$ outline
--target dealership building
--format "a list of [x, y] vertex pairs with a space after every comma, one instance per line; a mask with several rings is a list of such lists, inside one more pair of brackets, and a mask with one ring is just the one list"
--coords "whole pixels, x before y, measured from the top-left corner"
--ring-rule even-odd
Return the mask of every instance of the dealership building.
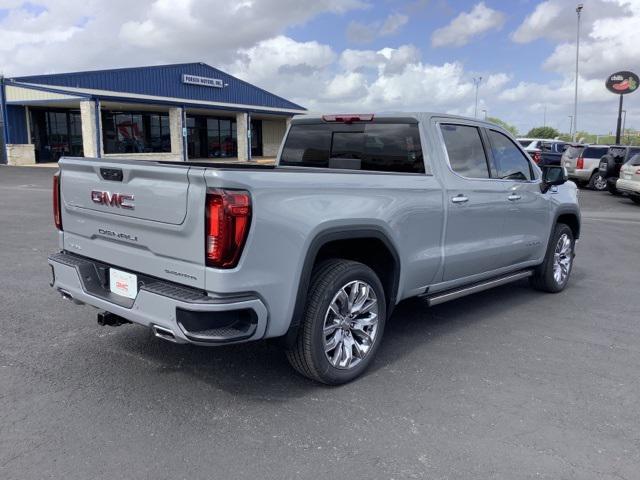
[[180, 64], [5, 78], [3, 86], [2, 111], [5, 163], [16, 165], [55, 162], [62, 156], [149, 158], [176, 161], [184, 160], [225, 159], [250, 160], [259, 157], [275, 157], [291, 116], [306, 113], [305, 108], [203, 63]]

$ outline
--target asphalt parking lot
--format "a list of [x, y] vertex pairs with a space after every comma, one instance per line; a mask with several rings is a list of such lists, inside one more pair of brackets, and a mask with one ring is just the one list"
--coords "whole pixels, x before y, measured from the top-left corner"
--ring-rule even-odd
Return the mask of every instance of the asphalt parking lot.
[[51, 216], [51, 169], [0, 167], [0, 479], [291, 479], [310, 478], [390, 479], [413, 478], [446, 479], [636, 479], [640, 470], [640, 326], [638, 305], [640, 208], [627, 199], [582, 190], [583, 232], [569, 289], [557, 295], [534, 293], [524, 281], [429, 309], [418, 300], [400, 305], [388, 325], [380, 354], [371, 371], [357, 382], [337, 388], [320, 386], [295, 374], [275, 344], [268, 342], [212, 349], [175, 345], [153, 338], [147, 330], [139, 326], [98, 327], [93, 308], [75, 306], [51, 290], [46, 256], [58, 247]]

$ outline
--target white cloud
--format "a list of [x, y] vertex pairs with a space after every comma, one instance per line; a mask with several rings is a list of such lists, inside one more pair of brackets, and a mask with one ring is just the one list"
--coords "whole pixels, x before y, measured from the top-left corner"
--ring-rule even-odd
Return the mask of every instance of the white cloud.
[[388, 16], [382, 25], [379, 32], [380, 35], [383, 36], [391, 35], [396, 33], [408, 22], [409, 18], [408, 16], [403, 14], [396, 13]]
[[353, 43], [362, 44], [369, 43], [379, 37], [389, 36], [397, 33], [409, 20], [408, 15], [397, 13], [391, 13], [384, 21], [380, 21], [369, 23], [364, 23], [356, 21], [351, 21], [347, 27], [346, 34], [349, 41]]
[[37, 0], [38, 9], [31, 4], [14, 2], [8, 14], [0, 19], [0, 63], [5, 74], [14, 75], [83, 69], [191, 61], [197, 60], [215, 64], [228, 63], [236, 57], [238, 50], [250, 48], [261, 41], [276, 37], [292, 26], [302, 24], [319, 14], [328, 12], [338, 14], [368, 6], [363, 0], [269, 0], [234, 2], [223, 0], [109, 0]]
[[[512, 40], [518, 43], [527, 43], [542, 38], [557, 41], [567, 41], [575, 39], [577, 18], [575, 9], [576, 3], [563, 0], [545, 0], [537, 5], [533, 12], [527, 16], [515, 31], [511, 35]], [[602, 18], [621, 17], [625, 15], [624, 3], [630, 3], [623, 0], [618, 2], [614, 0], [591, 0], [586, 2], [581, 14], [581, 29], [583, 34], [587, 36], [592, 32], [594, 23]]]
[[433, 47], [454, 46], [459, 47], [468, 44], [472, 38], [491, 30], [501, 29], [505, 21], [505, 15], [501, 12], [487, 7], [483, 1], [474, 6], [470, 12], [462, 12], [445, 27], [435, 30], [431, 37], [431, 42]]
[[[580, 48], [580, 72], [588, 77], [599, 77], [603, 79], [609, 74], [619, 70], [637, 70], [637, 66], [640, 65], [640, 49], [634, 47], [640, 43], [640, 14], [634, 14], [621, 18], [601, 18], [592, 23], [590, 35], [581, 41]], [[567, 67], [575, 64], [575, 55], [576, 47], [575, 43], [563, 43], [557, 46], [553, 52], [544, 63], [544, 68], [561, 73], [566, 73]]]

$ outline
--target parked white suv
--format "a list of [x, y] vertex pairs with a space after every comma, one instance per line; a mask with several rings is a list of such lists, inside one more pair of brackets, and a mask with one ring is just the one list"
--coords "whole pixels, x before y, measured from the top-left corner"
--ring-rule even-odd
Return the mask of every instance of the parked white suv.
[[628, 195], [634, 203], [640, 204], [640, 154], [636, 154], [627, 162], [621, 167], [620, 176], [616, 182], [616, 187], [619, 191]]
[[603, 191], [607, 189], [607, 180], [600, 174], [599, 167], [600, 160], [608, 151], [610, 146], [604, 145], [571, 145], [564, 153], [560, 164], [566, 168], [569, 178], [577, 184], [581, 186], [588, 186], [588, 188], [599, 191]]

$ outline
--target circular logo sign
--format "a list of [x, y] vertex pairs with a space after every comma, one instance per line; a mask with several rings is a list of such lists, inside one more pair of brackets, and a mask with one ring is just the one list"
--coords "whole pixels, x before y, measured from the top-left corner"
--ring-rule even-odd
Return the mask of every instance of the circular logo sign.
[[618, 94], [624, 94], [633, 93], [638, 87], [640, 81], [638, 75], [629, 71], [620, 71], [609, 76], [606, 81], [606, 88], [613, 93]]

